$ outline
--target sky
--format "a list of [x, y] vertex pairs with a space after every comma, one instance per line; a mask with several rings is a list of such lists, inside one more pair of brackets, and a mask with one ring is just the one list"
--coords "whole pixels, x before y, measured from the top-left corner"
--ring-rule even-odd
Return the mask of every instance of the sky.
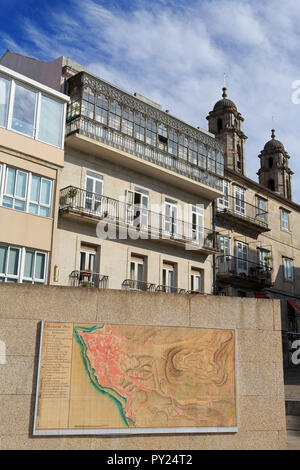
[[293, 179], [294, 201], [300, 203], [300, 0], [173, 0], [33, 0], [0, 0], [1, 7], [0, 22], [0, 57], [7, 49], [46, 61], [50, 61], [62, 55], [66, 56], [87, 67], [89, 71], [131, 93], [137, 92], [160, 104], [173, 115], [193, 125], [208, 129], [207, 114], [221, 97], [225, 72], [228, 98], [233, 100], [244, 118], [243, 131], [248, 137], [246, 144], [246, 175], [257, 181], [257, 172], [260, 162], [258, 156], [264, 145], [271, 137], [272, 126], [276, 131], [276, 138], [282, 142], [290, 157], [290, 166], [294, 173]]

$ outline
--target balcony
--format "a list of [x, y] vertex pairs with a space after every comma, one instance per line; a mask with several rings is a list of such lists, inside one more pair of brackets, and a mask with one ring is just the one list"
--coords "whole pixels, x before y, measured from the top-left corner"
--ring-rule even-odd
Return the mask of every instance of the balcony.
[[127, 290], [148, 291], [153, 292], [176, 293], [181, 294], [192, 293], [183, 289], [171, 286], [159, 285], [142, 281], [136, 280], [127, 279], [123, 281], [122, 285], [122, 289]]
[[268, 213], [262, 209], [249, 203], [244, 201], [239, 198], [227, 195], [227, 197], [221, 200], [222, 204], [219, 199], [218, 202], [216, 212], [217, 217], [232, 224], [241, 226], [251, 230], [257, 233], [265, 232], [270, 230], [268, 226]]
[[[218, 252], [214, 245], [215, 243], [216, 233], [209, 229], [169, 216], [151, 211], [139, 205], [132, 205], [98, 194], [89, 192], [73, 186], [68, 186], [60, 191], [60, 216], [83, 222], [88, 222], [96, 224], [101, 220], [105, 228], [115, 227], [118, 228], [118, 234], [113, 230], [112, 235], [121, 239], [149, 239], [152, 241], [158, 241], [168, 244], [176, 245], [207, 254], [212, 254]], [[106, 234], [105, 238], [109, 238], [109, 229]]]
[[109, 276], [103, 275], [89, 271], [75, 270], [71, 272], [70, 276], [71, 285], [74, 287], [83, 287], [103, 289], [109, 288], [108, 287]]
[[66, 145], [101, 158], [172, 184], [180, 185], [187, 190], [191, 190], [211, 200], [221, 196], [223, 192], [224, 162], [224, 146], [211, 134], [187, 124], [165, 112], [159, 107], [154, 106], [96, 77], [85, 72], [80, 72], [68, 80], [68, 87], [71, 98], [67, 114]]
[[271, 277], [272, 267], [265, 264], [261, 264], [242, 258], [226, 255], [221, 255], [217, 257], [217, 263], [216, 272], [218, 280], [225, 283], [257, 290], [272, 286], [272, 275]]

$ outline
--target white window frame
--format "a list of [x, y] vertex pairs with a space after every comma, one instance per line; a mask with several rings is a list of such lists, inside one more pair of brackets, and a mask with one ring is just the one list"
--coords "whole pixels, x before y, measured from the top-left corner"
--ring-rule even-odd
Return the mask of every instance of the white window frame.
[[230, 185], [230, 181], [226, 180], [223, 180], [223, 191], [225, 194], [226, 195], [218, 199], [217, 204], [218, 208], [221, 209], [229, 209], [230, 204], [229, 201]]
[[[0, 164], [0, 206], [3, 207], [3, 198], [4, 196], [12, 198], [13, 200], [18, 199], [16, 200], [24, 201], [24, 211], [17, 209], [13, 208], [9, 208], [9, 209], [18, 211], [45, 218], [52, 218], [53, 205], [54, 187], [54, 180], [35, 173], [29, 172], [23, 169], [4, 164]], [[16, 176], [19, 171], [26, 173], [27, 177], [26, 184], [25, 198], [17, 197], [7, 194], [5, 194], [5, 190], [7, 181], [7, 170], [10, 169], [16, 170]], [[39, 201], [30, 201], [32, 178], [33, 175], [41, 179], [40, 180]], [[45, 204], [40, 202], [41, 198], [42, 182], [44, 180], [50, 182], [50, 187], [49, 204]], [[29, 212], [29, 208], [30, 204], [35, 204], [38, 208], [38, 214], [33, 214]], [[49, 215], [47, 216], [40, 215], [40, 207], [43, 207], [49, 209]]]
[[[281, 229], [283, 230], [290, 231], [290, 214], [287, 210], [283, 209], [281, 209]], [[285, 223], [286, 221], [287, 223], [287, 224]], [[285, 217], [286, 214], [286, 219]]]
[[[264, 199], [260, 197], [257, 197], [257, 217], [263, 220], [267, 219], [266, 218], [266, 212], [267, 201]], [[260, 207], [261, 203], [263, 206], [264, 207]], [[264, 212], [261, 212], [262, 211]]]
[[204, 242], [204, 211], [203, 207], [199, 207], [199, 205], [195, 205], [197, 206], [192, 206], [192, 232], [191, 237], [194, 242], [199, 243]]
[[[4, 126], [0, 125], [1, 128], [5, 128], [7, 129], [35, 140], [38, 140], [54, 147], [63, 149], [64, 145], [65, 131], [64, 133], [65, 125], [64, 125], [66, 118], [66, 104], [63, 100], [56, 96], [52, 96], [50, 92], [45, 91], [41, 91], [33, 86], [33, 84], [24, 82], [15, 78], [0, 72], [0, 76], [7, 80], [11, 82], [10, 89], [8, 104], [8, 108], [6, 117], [6, 121]], [[22, 87], [32, 91], [36, 94], [35, 110], [34, 115], [33, 134], [32, 136], [14, 129], [12, 127], [13, 110], [15, 98], [15, 92], [16, 84]], [[57, 145], [41, 140], [38, 135], [39, 130], [41, 102], [42, 96], [45, 96], [52, 100], [62, 104], [63, 108], [62, 108], [60, 128], [61, 132], [61, 141], [59, 145]]]
[[[249, 259], [249, 255], [248, 244], [245, 243], [237, 240], [235, 242], [236, 262], [236, 270], [238, 275], [240, 274], [244, 274], [248, 275], [248, 269], [249, 269], [248, 265]], [[238, 255], [241, 254], [241, 256]]]
[[[177, 233], [178, 212], [178, 208], [177, 201], [176, 201], [166, 198], [164, 202], [164, 220], [163, 229], [164, 233], [174, 237]], [[169, 214], [167, 213], [169, 210]]]
[[[191, 272], [191, 277], [190, 275], [191, 283], [191, 291], [195, 292], [199, 292], [202, 293], [203, 291], [203, 270], [197, 270], [197, 271], [198, 273], [192, 271], [196, 271], [196, 269], [193, 268]], [[198, 283], [198, 289], [195, 289], [195, 285], [197, 285]]]
[[[0, 246], [4, 246], [8, 249], [6, 263], [5, 272], [0, 274], [0, 278], [5, 280], [1, 282], [11, 282], [7, 279], [15, 279], [17, 283], [23, 283], [24, 280], [28, 285], [28, 283], [35, 284], [47, 284], [48, 276], [48, 259], [49, 257], [47, 252], [42, 251], [24, 247], [20, 247], [12, 245], [2, 244], [1, 242]], [[35, 278], [35, 275], [31, 278], [24, 276], [24, 272], [26, 252], [34, 252], [34, 275], [36, 268], [36, 260], [37, 254], [41, 254], [45, 256], [44, 275], [44, 279]], [[17, 275], [12, 275], [7, 273], [8, 262], [9, 258], [9, 254], [11, 249], [15, 249], [19, 251], [18, 268]]]
[[246, 216], [245, 196], [245, 189], [239, 186], [235, 185], [234, 186], [234, 210], [237, 214], [242, 216]]
[[[84, 205], [85, 209], [89, 212], [96, 212], [100, 214], [101, 214], [102, 210], [102, 206], [103, 186], [103, 175], [92, 172], [87, 171], [85, 177], [85, 201]], [[93, 184], [93, 190], [88, 192], [87, 187], [87, 183], [88, 179], [92, 180]], [[95, 190], [96, 186], [96, 182], [101, 183], [101, 192], [97, 194]], [[91, 210], [86, 207], [86, 201], [90, 201], [91, 205]], [[88, 197], [88, 193], [90, 193], [92, 197]], [[99, 201], [98, 199], [97, 195], [98, 197], [99, 195]], [[96, 208], [96, 206], [97, 202], [98, 204]]]

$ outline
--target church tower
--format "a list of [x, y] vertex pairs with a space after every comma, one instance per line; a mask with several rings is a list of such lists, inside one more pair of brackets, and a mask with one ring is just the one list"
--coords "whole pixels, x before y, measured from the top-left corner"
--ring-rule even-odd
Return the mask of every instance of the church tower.
[[289, 161], [290, 157], [287, 153], [282, 143], [275, 139], [275, 130], [272, 128], [271, 135], [271, 139], [265, 145], [259, 156], [260, 160], [260, 168], [258, 172], [259, 180], [259, 184], [260, 184], [277, 193], [281, 196], [292, 201], [292, 188], [291, 181], [293, 173], [289, 167]]
[[242, 123], [244, 119], [238, 111], [235, 103], [227, 98], [226, 88], [224, 86], [221, 100], [216, 103], [213, 109], [206, 118], [209, 123], [209, 132], [213, 133], [220, 142], [224, 144], [225, 148], [225, 166], [245, 176], [245, 143], [247, 136], [242, 131]]

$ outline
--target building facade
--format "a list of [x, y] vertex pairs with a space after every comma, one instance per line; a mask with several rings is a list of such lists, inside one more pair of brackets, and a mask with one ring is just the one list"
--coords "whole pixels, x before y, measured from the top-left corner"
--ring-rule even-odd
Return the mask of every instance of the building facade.
[[[63, 100], [63, 91], [70, 99], [66, 115], [65, 147], [50, 146], [31, 137], [17, 136], [32, 144], [25, 157], [18, 156], [18, 148], [14, 149], [15, 167], [52, 179], [54, 200], [51, 219], [35, 214], [4, 208], [3, 213], [14, 214], [16, 227], [23, 223], [19, 218], [29, 217], [27, 232], [2, 234], [3, 243], [39, 250], [48, 255], [50, 270], [46, 282], [53, 285], [121, 289], [148, 290], [155, 292], [198, 293], [232, 296], [281, 299], [285, 358], [289, 359], [288, 338], [300, 332], [299, 314], [300, 298], [299, 277], [300, 255], [299, 230], [300, 206], [292, 200], [292, 172], [289, 167], [289, 156], [281, 142], [276, 139], [274, 130], [259, 156], [259, 183], [247, 177], [245, 143], [247, 138], [242, 129], [244, 120], [233, 101], [228, 99], [226, 88], [208, 116], [208, 131], [196, 128], [172, 116], [159, 105], [138, 94], [133, 95], [91, 74], [83, 67], [62, 56], [49, 64], [7, 52], [0, 63], [39, 81], [59, 100]], [[43, 145], [58, 155], [57, 159], [38, 149], [33, 152], [34, 146]], [[17, 132], [9, 123], [3, 131], [10, 135]], [[3, 161], [2, 176], [7, 171], [5, 165], [13, 160], [7, 157]], [[17, 144], [7, 141], [11, 152]], [[11, 279], [7, 275], [2, 278], [8, 283]], [[26, 207], [33, 208], [31, 198]], [[39, 244], [34, 236], [42, 239]], [[25, 249], [23, 256], [29, 258]]]
[[17, 282], [35, 284], [47, 284], [53, 276], [53, 262], [56, 240], [56, 227], [58, 215], [59, 177], [64, 160], [64, 134], [65, 110], [68, 97], [4, 66], [0, 65], [0, 223], [0, 282]]

